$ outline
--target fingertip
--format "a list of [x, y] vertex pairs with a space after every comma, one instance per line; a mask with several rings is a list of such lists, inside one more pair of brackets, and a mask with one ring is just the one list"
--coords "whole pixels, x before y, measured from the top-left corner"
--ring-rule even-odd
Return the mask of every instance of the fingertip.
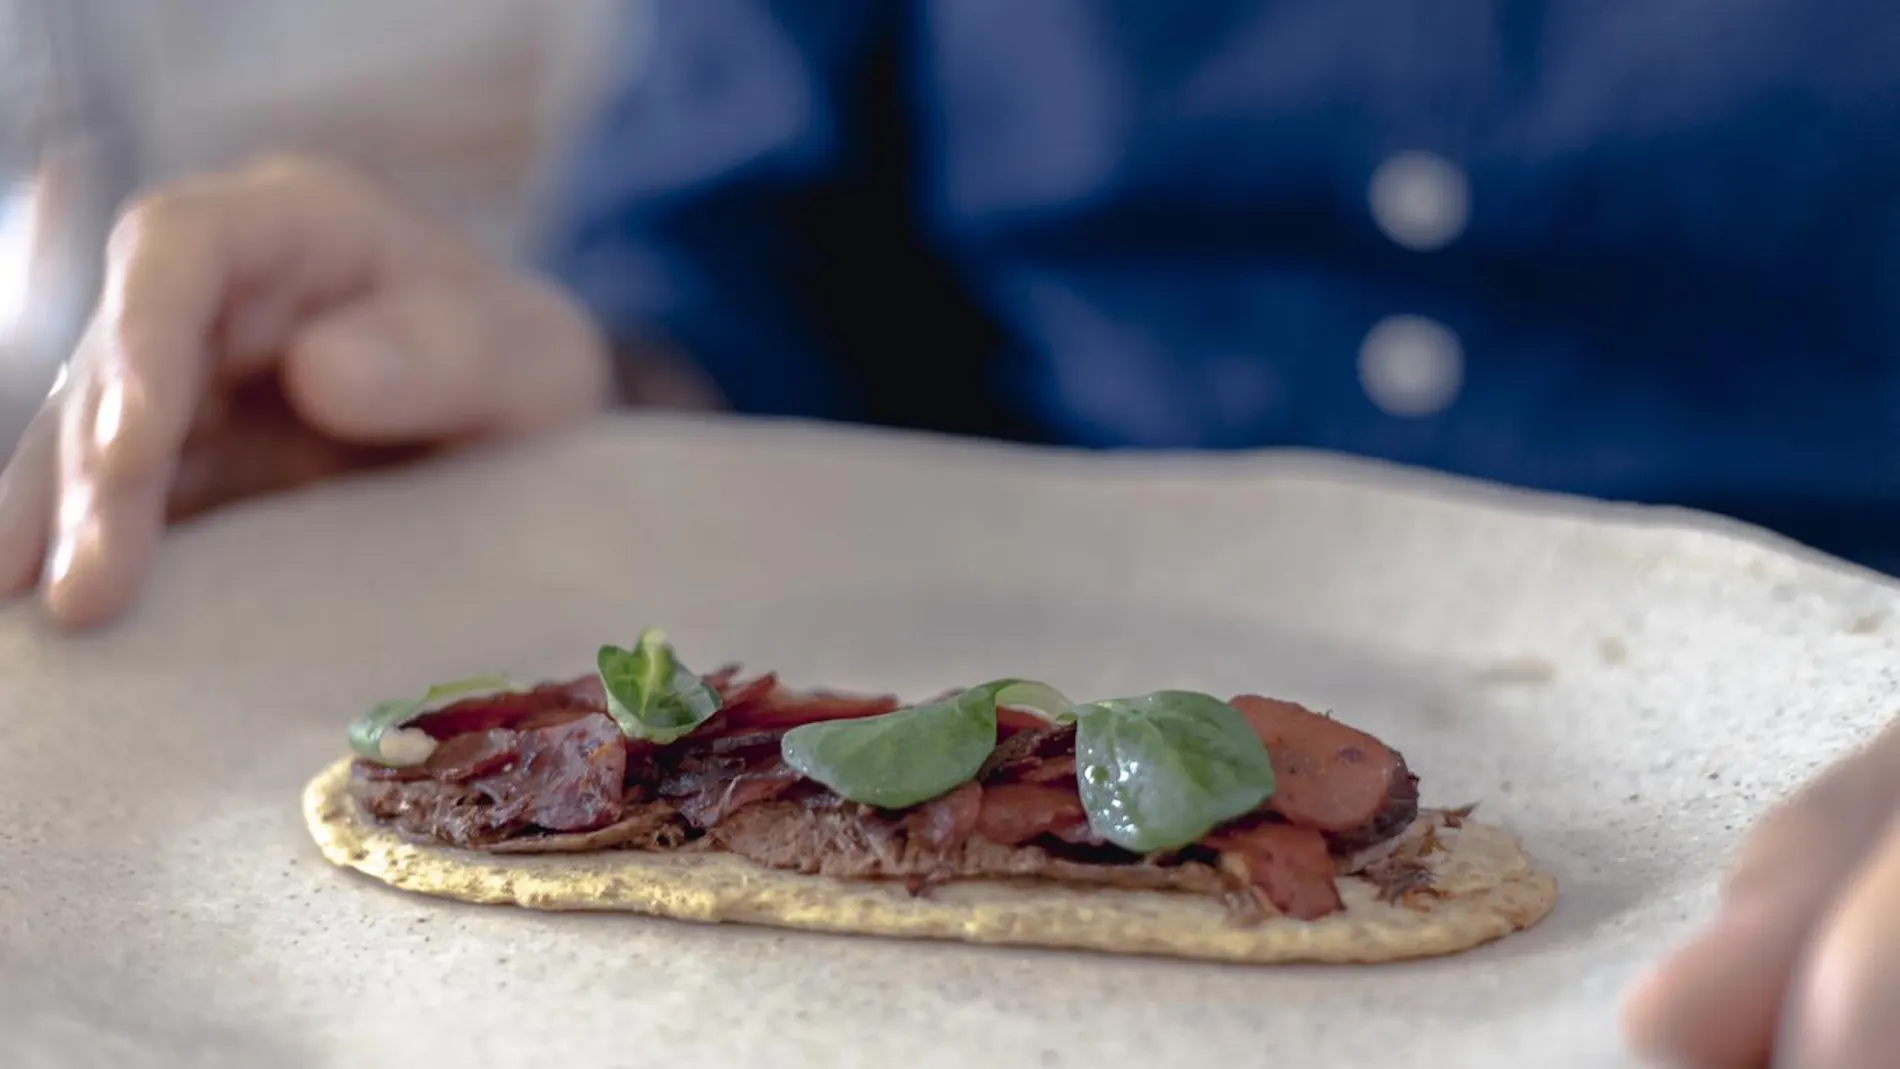
[[1780, 1049], [1788, 1064], [1846, 1069], [1900, 1064], [1900, 1017], [1894, 1013], [1900, 1002], [1900, 928], [1893, 905], [1900, 897], [1900, 829], [1896, 827], [1883, 845], [1846, 885], [1811, 944], [1798, 981], [1787, 1004]]
[[79, 340], [68, 366], [75, 370], [65, 392], [74, 423], [68, 438], [73, 457], [101, 480], [134, 481], [163, 466], [177, 450], [191, 424], [209, 369], [209, 332], [223, 293], [216, 244], [196, 208], [137, 208], [122, 221], [129, 235], [111, 261], [98, 306]]
[[1682, 981], [1677, 976], [1683, 969], [1678, 963], [1690, 949], [1684, 947], [1636, 978], [1625, 991], [1619, 1007], [1619, 1022], [1624, 1040], [1630, 1051], [1639, 1058], [1658, 1060], [1683, 1057], [1686, 1047], [1692, 1046], [1697, 1025], [1691, 1022], [1699, 1015], [1699, 1008], [1692, 1004], [1684, 1005]]
[[1672, 1064], [1719, 1067], [1754, 1066], [1767, 1056], [1794, 955], [1783, 944], [1798, 945], [1799, 934], [1785, 935], [1786, 922], [1774, 918], [1741, 916], [1729, 911], [1630, 985], [1619, 1009], [1625, 1041], [1638, 1055]]
[[603, 345], [586, 318], [530, 285], [486, 279], [456, 278], [409, 284], [340, 310], [309, 325], [292, 343], [283, 372], [286, 392], [312, 425], [345, 440], [379, 444], [532, 432], [579, 420], [603, 407], [612, 396], [612, 370]]
[[1663, 1053], [1661, 1040], [1665, 1018], [1658, 1015], [1659, 1007], [1666, 1005], [1666, 987], [1660, 992], [1658, 986], [1665, 983], [1663, 972], [1667, 965], [1666, 961], [1640, 974], [1625, 989], [1618, 1008], [1620, 1030], [1631, 1050], [1639, 1056], [1655, 1056]]
[[87, 630], [114, 620], [129, 606], [149, 571], [162, 531], [161, 499], [149, 501], [150, 493], [138, 492], [107, 507], [96, 507], [92, 514], [54, 536], [46, 559], [41, 598], [55, 623], [68, 630]]
[[423, 364], [426, 355], [404, 340], [377, 305], [365, 305], [317, 321], [293, 340], [282, 370], [284, 390], [300, 414], [318, 429], [347, 441], [378, 443], [430, 437], [447, 430], [448, 415], [460, 400], [452, 395], [455, 385]]

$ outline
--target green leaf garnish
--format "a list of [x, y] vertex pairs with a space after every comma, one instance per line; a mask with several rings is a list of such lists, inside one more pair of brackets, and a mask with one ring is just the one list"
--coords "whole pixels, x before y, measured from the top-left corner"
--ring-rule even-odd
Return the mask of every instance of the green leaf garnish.
[[781, 756], [787, 766], [848, 800], [888, 809], [900, 809], [935, 798], [972, 779], [996, 745], [997, 705], [1047, 701], [1051, 694], [1066, 708], [1068, 702], [1046, 686], [1015, 680], [1002, 680], [969, 689], [941, 702], [907, 708], [873, 717], [806, 724], [788, 731], [781, 740]]
[[1064, 723], [1075, 719], [1075, 705], [1055, 688], [1041, 682], [1030, 680], [1007, 680], [989, 685], [995, 688], [994, 706], [1025, 709], [1052, 723]]
[[1095, 702], [1077, 708], [1076, 758], [1078, 787], [1092, 832], [1111, 843], [1140, 854], [1184, 846], [1197, 841], [1216, 826], [1256, 809], [1276, 788], [1268, 751], [1244, 717], [1235, 708], [1209, 695], [1184, 691], [1164, 691], [1144, 696]]
[[434, 685], [420, 698], [393, 700], [380, 703], [351, 723], [348, 732], [349, 745], [353, 751], [370, 761], [392, 767], [414, 765], [426, 760], [435, 747], [435, 741], [420, 730], [407, 730], [406, 725], [427, 714], [469, 698], [513, 691], [518, 687], [506, 677], [490, 674]]
[[678, 661], [663, 632], [651, 627], [642, 633], [632, 651], [609, 645], [599, 648], [597, 665], [607, 699], [608, 711], [627, 737], [667, 744], [689, 733], [719, 710], [722, 700], [716, 691]]

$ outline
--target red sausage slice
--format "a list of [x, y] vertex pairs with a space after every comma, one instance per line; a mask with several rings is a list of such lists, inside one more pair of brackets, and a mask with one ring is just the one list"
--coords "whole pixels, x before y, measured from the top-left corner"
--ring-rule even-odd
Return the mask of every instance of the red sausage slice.
[[1386, 802], [1396, 778], [1406, 774], [1399, 756], [1375, 737], [1290, 702], [1246, 694], [1229, 703], [1246, 717], [1269, 751], [1277, 785], [1266, 806], [1293, 824], [1330, 833], [1348, 832], [1364, 826], [1378, 814]]

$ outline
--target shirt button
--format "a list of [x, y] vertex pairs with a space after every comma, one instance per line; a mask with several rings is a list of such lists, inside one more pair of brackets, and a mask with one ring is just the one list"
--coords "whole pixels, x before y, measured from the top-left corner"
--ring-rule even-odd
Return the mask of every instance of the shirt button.
[[1362, 388], [1375, 405], [1392, 416], [1425, 417], [1443, 411], [1455, 400], [1463, 384], [1463, 356], [1461, 342], [1451, 330], [1433, 320], [1413, 315], [1394, 315], [1379, 322], [1367, 334], [1360, 348], [1358, 368]]
[[1436, 154], [1425, 152], [1404, 152], [1388, 158], [1376, 169], [1369, 184], [1368, 197], [1373, 219], [1391, 241], [1413, 251], [1431, 251], [1453, 242], [1463, 231], [1469, 219], [1470, 189], [1466, 175], [1453, 163]]

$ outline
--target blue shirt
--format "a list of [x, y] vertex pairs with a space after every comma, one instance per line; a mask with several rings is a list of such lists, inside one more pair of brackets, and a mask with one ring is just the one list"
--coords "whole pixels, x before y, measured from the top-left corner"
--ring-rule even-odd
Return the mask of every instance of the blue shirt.
[[548, 263], [618, 338], [666, 340], [699, 364], [739, 410], [919, 426], [1103, 447], [1233, 448], [1289, 445], [1341, 450], [1538, 488], [1723, 510], [1876, 566], [1900, 564], [1900, 4], [1867, 0], [656, 0], [622, 31], [623, 72], [576, 148], [548, 234]]

